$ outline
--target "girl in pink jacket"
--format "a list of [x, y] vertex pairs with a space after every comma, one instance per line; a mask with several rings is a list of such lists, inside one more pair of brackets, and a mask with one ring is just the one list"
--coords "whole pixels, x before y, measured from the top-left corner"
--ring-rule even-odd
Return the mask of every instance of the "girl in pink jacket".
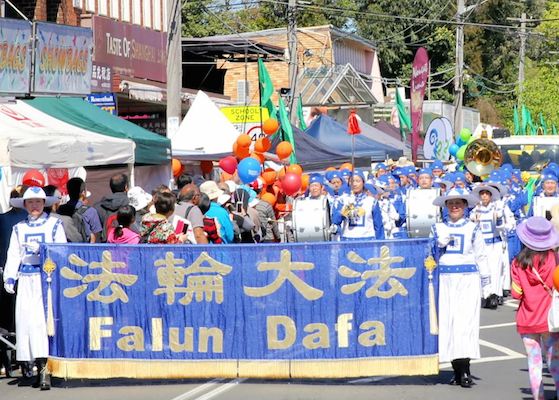
[[108, 231], [108, 236], [107, 243], [130, 244], [138, 244], [140, 241], [140, 235], [129, 228], [134, 223], [136, 214], [134, 207], [127, 205], [119, 208], [117, 215], [118, 226]]
[[559, 333], [549, 333], [547, 317], [551, 304], [551, 296], [553, 285], [553, 272], [557, 264], [557, 257], [555, 249], [559, 246], [559, 236], [550, 222], [542, 217], [532, 217], [517, 226], [517, 234], [523, 245], [522, 249], [513, 261], [511, 269], [512, 285], [512, 296], [520, 301], [516, 317], [517, 330], [523, 341], [527, 353], [529, 377], [533, 398], [537, 400], [544, 399], [544, 387], [542, 379], [543, 360], [542, 353], [545, 351], [548, 362], [548, 369], [555, 381], [556, 389], [559, 394]]

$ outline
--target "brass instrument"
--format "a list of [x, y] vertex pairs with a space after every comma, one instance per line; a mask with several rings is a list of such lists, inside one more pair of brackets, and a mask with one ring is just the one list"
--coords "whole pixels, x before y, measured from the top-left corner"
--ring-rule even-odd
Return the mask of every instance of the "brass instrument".
[[495, 143], [482, 135], [482, 137], [475, 140], [467, 146], [464, 157], [464, 163], [467, 169], [473, 174], [477, 176], [484, 176], [488, 175], [502, 165], [503, 158], [502, 154]]

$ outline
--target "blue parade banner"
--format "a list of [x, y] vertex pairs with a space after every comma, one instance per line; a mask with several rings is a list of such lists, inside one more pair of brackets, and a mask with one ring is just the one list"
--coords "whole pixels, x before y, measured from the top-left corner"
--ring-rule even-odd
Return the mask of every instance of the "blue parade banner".
[[70, 378], [134, 377], [138, 378], [205, 377], [327, 378], [382, 375], [436, 374], [438, 370], [436, 323], [436, 275], [429, 295], [429, 273], [423, 265], [428, 246], [426, 238], [395, 241], [200, 246], [104, 245], [48, 244], [44, 249], [45, 294], [45, 308], [50, 332], [50, 366], [55, 376]]

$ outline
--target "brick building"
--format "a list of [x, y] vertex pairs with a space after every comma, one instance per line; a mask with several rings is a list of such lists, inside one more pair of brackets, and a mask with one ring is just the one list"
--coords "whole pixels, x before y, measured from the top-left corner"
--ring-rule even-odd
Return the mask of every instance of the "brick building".
[[[306, 83], [305, 76], [309, 77], [316, 71], [336, 70], [341, 71], [341, 67], [349, 64], [351, 69], [364, 83], [368, 88], [371, 95], [371, 104], [382, 102], [384, 98], [377, 52], [374, 43], [356, 35], [350, 34], [332, 26], [328, 25], [297, 29], [298, 67], [300, 80], [297, 84], [296, 93], [301, 93]], [[242, 104], [258, 104], [258, 72], [256, 63], [250, 63], [246, 66], [238, 63], [225, 62], [220, 68], [226, 69], [223, 93], [237, 103]], [[259, 43], [263, 43], [288, 48], [286, 27], [268, 30], [237, 34], [211, 37], [216, 40], [228, 40], [241, 37]], [[266, 66], [276, 90], [289, 87], [288, 70], [288, 53], [286, 49], [285, 59], [267, 59]], [[306, 100], [303, 92], [303, 100], [306, 105], [320, 105], [313, 101], [309, 104]], [[274, 102], [277, 101], [277, 92], [274, 96]], [[331, 103], [333, 99], [324, 99]], [[322, 88], [327, 92], [329, 88]]]

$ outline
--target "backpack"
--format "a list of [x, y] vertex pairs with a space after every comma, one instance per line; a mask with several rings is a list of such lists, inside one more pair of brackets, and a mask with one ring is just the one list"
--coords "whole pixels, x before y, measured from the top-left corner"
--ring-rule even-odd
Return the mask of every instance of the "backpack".
[[62, 222], [66, 236], [68, 242], [79, 243], [89, 243], [89, 238], [86, 233], [85, 222], [83, 216], [89, 207], [84, 205], [83, 205], [76, 209], [70, 210], [70, 207], [61, 206], [58, 210], [58, 217]]

